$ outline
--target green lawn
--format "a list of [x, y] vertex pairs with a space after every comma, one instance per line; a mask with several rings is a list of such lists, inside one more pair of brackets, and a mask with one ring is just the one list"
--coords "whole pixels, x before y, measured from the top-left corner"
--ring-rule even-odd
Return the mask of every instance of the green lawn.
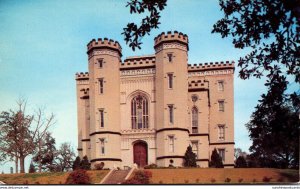
[[[0, 181], [2, 181], [8, 184], [64, 184], [69, 174], [69, 172], [59, 172], [55, 173], [40, 173], [12, 174], [0, 174]], [[92, 183], [100, 183], [100, 182], [109, 171], [110, 170], [90, 170], [92, 171], [88, 171], [88, 173], [91, 179]]]

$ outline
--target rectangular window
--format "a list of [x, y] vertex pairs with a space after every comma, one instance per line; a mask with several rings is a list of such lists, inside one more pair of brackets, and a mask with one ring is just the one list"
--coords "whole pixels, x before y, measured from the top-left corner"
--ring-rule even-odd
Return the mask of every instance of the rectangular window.
[[219, 111], [225, 112], [224, 111], [224, 100], [220, 100], [219, 102], [218, 100], [219, 106]]
[[173, 57], [172, 53], [168, 53], [167, 55], [168, 59], [168, 62], [172, 62], [172, 57]]
[[99, 94], [103, 94], [104, 90], [104, 82], [102, 77], [100, 80], [99, 78]]
[[103, 155], [105, 154], [105, 139], [104, 138], [100, 138], [100, 154]]
[[169, 115], [169, 123], [173, 124], [174, 122], [174, 114], [173, 116], [174, 112], [174, 108], [173, 105], [168, 105]]
[[174, 136], [168, 136], [169, 142], [169, 152], [174, 152]]
[[173, 88], [173, 74], [172, 73], [168, 73], [168, 88], [171, 89]]
[[98, 64], [99, 68], [102, 68], [103, 66], [103, 59], [98, 59]]
[[103, 128], [104, 128], [104, 111], [105, 110], [101, 109], [99, 110], [100, 118], [99, 122], [100, 120], [100, 127]]
[[219, 125], [218, 128], [218, 135], [219, 137], [218, 136], [219, 140], [225, 140], [225, 125]]
[[218, 149], [218, 152], [223, 162], [225, 161], [225, 149]]
[[192, 141], [192, 150], [195, 155], [196, 153], [196, 158], [198, 158], [198, 141]]
[[224, 91], [224, 81], [218, 81], [218, 91]]

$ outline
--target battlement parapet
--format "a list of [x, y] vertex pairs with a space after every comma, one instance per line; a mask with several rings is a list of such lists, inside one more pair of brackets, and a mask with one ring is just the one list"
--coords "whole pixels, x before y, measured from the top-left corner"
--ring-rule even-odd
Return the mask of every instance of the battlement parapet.
[[198, 89], [200, 88], [204, 89], [208, 89], [209, 85], [208, 87], [208, 82], [207, 82], [203, 79], [195, 79], [193, 80], [192, 80], [188, 82], [188, 89]]
[[76, 73], [76, 80], [88, 80], [89, 78], [89, 73], [87, 72], [79, 72], [81, 73]]
[[220, 69], [224, 69], [228, 68], [229, 69], [233, 69], [235, 68], [235, 64], [233, 60], [232, 62], [227, 61], [225, 62], [223, 61], [219, 62], [216, 62], [212, 63], [214, 62], [207, 63], [201, 64], [203, 63], [197, 64], [192, 64], [194, 65], [188, 64], [188, 71], [190, 72], [199, 71], [212, 70], [216, 69], [216, 70]]
[[156, 60], [155, 55], [145, 55], [147, 56], [142, 56], [128, 57], [125, 59], [123, 63], [121, 63], [120, 68], [123, 69], [129, 68], [144, 67], [153, 67], [155, 66], [155, 62]]
[[122, 55], [122, 50], [121, 46], [118, 41], [115, 41], [111, 39], [106, 38], [102, 39], [103, 38], [99, 38], [96, 40], [97, 39], [92, 39], [87, 45], [87, 54], [88, 54], [94, 49], [100, 49], [107, 48], [112, 50], [116, 50], [119, 54], [121, 57]]
[[187, 35], [177, 31], [174, 31], [173, 33], [170, 31], [166, 32], [168, 33], [163, 32], [156, 37], [154, 39], [155, 43], [154, 44], [154, 48], [155, 48], [159, 45], [164, 42], [172, 42], [176, 41], [187, 46], [187, 50], [188, 48], [188, 37]]

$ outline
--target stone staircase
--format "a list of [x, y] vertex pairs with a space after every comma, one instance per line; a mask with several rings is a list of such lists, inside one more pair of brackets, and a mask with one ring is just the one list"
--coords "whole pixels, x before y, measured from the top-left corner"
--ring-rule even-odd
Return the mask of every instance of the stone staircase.
[[126, 176], [129, 174], [130, 170], [113, 170], [112, 172], [105, 180], [102, 184], [120, 184], [125, 181]]

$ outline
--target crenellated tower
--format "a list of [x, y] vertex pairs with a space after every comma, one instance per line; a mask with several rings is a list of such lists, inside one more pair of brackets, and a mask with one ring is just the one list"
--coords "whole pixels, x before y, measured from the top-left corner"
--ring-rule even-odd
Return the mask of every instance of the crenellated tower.
[[104, 162], [106, 167], [120, 166], [121, 160], [121, 153], [119, 149], [121, 145], [120, 140], [121, 136], [120, 129], [120, 71], [119, 73], [122, 49], [120, 45], [117, 41], [110, 40], [106, 38], [102, 39], [100, 38], [96, 41], [94, 38], [87, 46], [89, 77], [90, 108], [90, 143], [91, 153], [90, 158], [92, 165], [100, 162]]
[[90, 141], [89, 137], [90, 131], [89, 106], [90, 102], [89, 101], [89, 76], [88, 72], [82, 73], [84, 72], [79, 72], [81, 73], [76, 73], [76, 77], [77, 105], [77, 110], [78, 120], [77, 118], [78, 124], [78, 153], [81, 158], [86, 155], [90, 158], [90, 150], [89, 145], [90, 147]]
[[187, 114], [188, 108], [187, 104], [188, 94], [187, 95], [188, 87], [188, 73], [187, 69], [188, 53], [188, 39], [187, 35], [175, 31], [174, 33], [170, 32], [166, 34], [163, 32], [155, 38], [155, 46], [154, 44], [156, 61], [156, 77], [155, 81], [156, 89], [156, 110], [155, 119], [157, 144], [164, 144], [157, 146], [157, 164], [160, 166], [167, 166], [173, 162], [177, 165], [181, 165], [186, 148], [189, 144], [189, 132], [187, 124]]

